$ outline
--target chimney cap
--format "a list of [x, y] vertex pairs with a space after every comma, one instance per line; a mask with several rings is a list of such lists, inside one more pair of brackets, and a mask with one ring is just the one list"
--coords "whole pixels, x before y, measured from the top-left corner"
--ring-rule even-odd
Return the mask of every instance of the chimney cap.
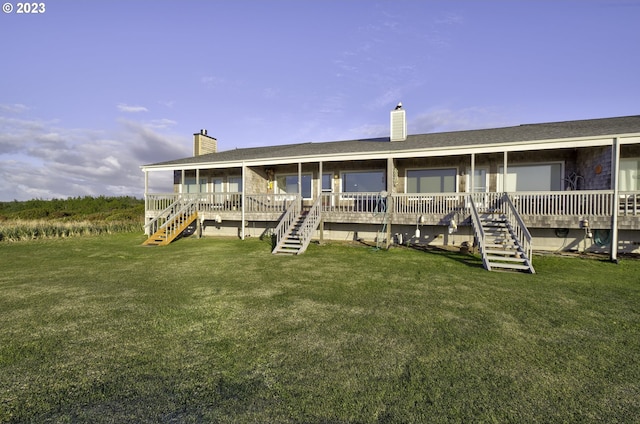
[[402, 108], [402, 102], [398, 102], [397, 107], [396, 105], [395, 110], [403, 109]]

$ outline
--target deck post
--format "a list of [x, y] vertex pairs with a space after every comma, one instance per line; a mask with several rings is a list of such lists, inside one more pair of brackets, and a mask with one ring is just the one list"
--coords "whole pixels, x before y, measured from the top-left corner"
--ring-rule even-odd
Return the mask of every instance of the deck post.
[[620, 147], [619, 140], [616, 136], [613, 140], [612, 150], [611, 183], [613, 190], [613, 203], [612, 220], [611, 237], [610, 260], [614, 262], [618, 262], [617, 254], [618, 252], [618, 218], [620, 205], [619, 192], [619, 177]]
[[394, 162], [392, 156], [387, 159], [387, 198], [383, 200], [386, 202], [386, 207], [385, 214], [383, 219], [386, 220], [386, 249], [388, 250], [391, 244], [391, 230], [393, 219], [393, 196], [395, 184], [394, 177]]
[[[323, 189], [323, 162], [319, 160], [318, 171], [318, 179], [317, 192], [317, 196], [322, 197]], [[324, 215], [321, 210], [320, 216], [319, 231], [319, 240], [320, 244], [323, 244], [324, 238]], [[322, 204], [321, 207], [322, 209]]]
[[241, 170], [241, 182], [242, 186], [241, 190], [241, 230], [240, 232], [241, 236], [241, 240], [245, 240], [245, 214], [246, 204], [245, 200], [246, 184], [246, 166], [243, 160]]

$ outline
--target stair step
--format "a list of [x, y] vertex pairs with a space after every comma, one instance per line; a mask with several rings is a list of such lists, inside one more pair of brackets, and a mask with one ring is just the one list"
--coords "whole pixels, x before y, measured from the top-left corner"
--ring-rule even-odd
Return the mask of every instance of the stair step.
[[514, 256], [519, 253], [520, 253], [517, 249], [507, 250], [487, 249], [485, 252], [488, 255], [492, 255], [509, 256]]
[[509, 263], [489, 262], [490, 267], [495, 268], [509, 269], [522, 270], [530, 270], [530, 266], [524, 265]]
[[499, 262], [501, 261], [515, 263], [525, 263], [527, 259], [520, 257], [521, 258], [510, 256], [495, 256], [487, 255], [487, 259], [491, 264], [494, 260]]

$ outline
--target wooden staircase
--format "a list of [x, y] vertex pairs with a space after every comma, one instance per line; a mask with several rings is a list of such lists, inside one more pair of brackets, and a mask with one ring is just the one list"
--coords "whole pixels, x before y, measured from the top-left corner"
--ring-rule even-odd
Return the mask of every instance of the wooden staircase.
[[311, 208], [307, 210], [302, 208], [300, 198], [296, 199], [290, 206], [284, 214], [274, 232], [276, 236], [275, 246], [271, 253], [276, 254], [299, 255], [306, 251], [313, 234], [320, 224], [321, 206], [320, 208], [321, 197], [319, 196]]
[[489, 270], [498, 269], [535, 273], [531, 259], [532, 253], [531, 236], [523, 221], [510, 199], [505, 193], [502, 198], [495, 201], [490, 205], [483, 205], [479, 213], [480, 206], [475, 205], [483, 203], [474, 201], [474, 195], [470, 196], [469, 203], [471, 211], [471, 220], [476, 240], [485, 269]]
[[271, 253], [278, 254], [285, 254], [296, 255], [300, 254], [303, 246], [303, 241], [300, 236], [300, 231], [308, 214], [308, 211], [302, 211], [290, 225], [283, 237], [279, 241]]
[[510, 270], [531, 272], [532, 268], [513, 233], [505, 215], [499, 212], [486, 212], [480, 214], [480, 220], [484, 234], [484, 247], [483, 252], [489, 269], [497, 268]]
[[158, 227], [157, 230], [142, 244], [149, 246], [165, 246], [169, 244], [181, 235], [198, 217], [197, 207], [195, 207], [195, 203], [191, 202], [186, 205], [173, 214], [170, 214], [163, 224]]

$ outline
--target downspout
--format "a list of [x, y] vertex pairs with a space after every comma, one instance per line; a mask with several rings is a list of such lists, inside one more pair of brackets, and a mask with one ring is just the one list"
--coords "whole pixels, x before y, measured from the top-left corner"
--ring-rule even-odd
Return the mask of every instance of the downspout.
[[618, 262], [617, 254], [618, 252], [618, 226], [619, 204], [619, 173], [620, 151], [619, 139], [616, 136], [613, 140], [612, 151], [612, 159], [611, 182], [613, 189], [613, 200], [612, 204], [613, 208], [612, 215], [612, 230], [610, 258], [612, 262]]
[[246, 169], [244, 161], [242, 163], [242, 169], [241, 182], [242, 186], [241, 197], [241, 240], [245, 240], [245, 210], [246, 206], [245, 197], [246, 186], [245, 182], [246, 178]]

